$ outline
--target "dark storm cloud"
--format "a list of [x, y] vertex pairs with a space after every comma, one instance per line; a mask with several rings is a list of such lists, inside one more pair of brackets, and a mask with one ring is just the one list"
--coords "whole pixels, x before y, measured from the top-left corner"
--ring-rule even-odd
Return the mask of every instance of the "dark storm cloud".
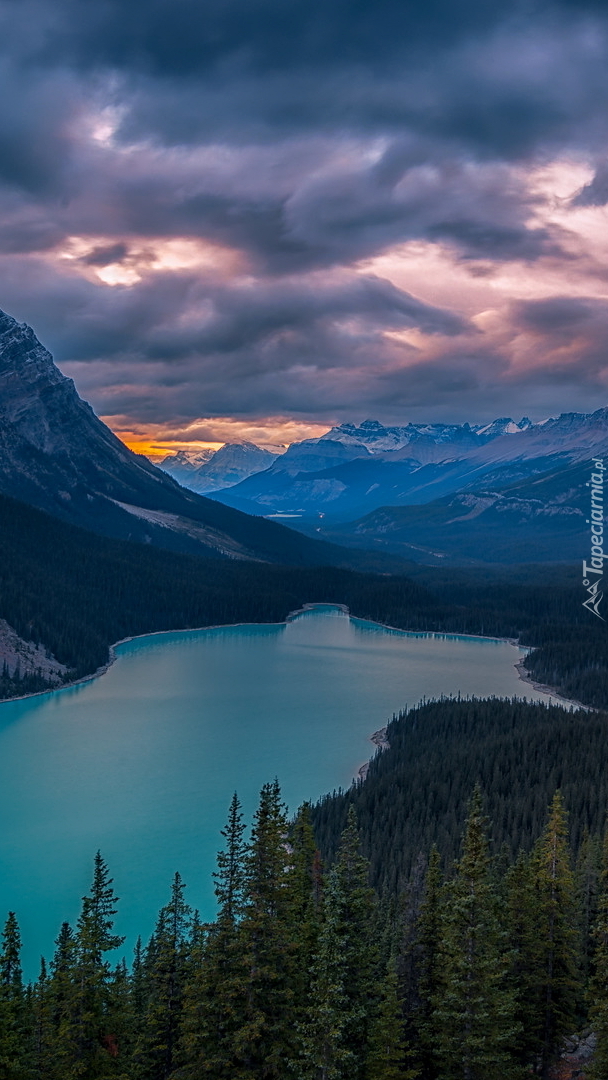
[[[21, 319], [30, 319], [28, 308], [36, 308], [36, 332], [52, 348], [58, 364], [77, 379], [77, 385], [99, 411], [118, 415], [136, 408], [138, 417], [158, 421], [166, 419], [168, 407], [182, 418], [194, 415], [225, 415], [227, 410], [241, 416], [270, 409], [308, 414], [315, 409], [325, 412], [339, 399], [351, 404], [364, 393], [370, 370], [393, 365], [400, 356], [415, 355], [414, 349], [385, 337], [386, 332], [417, 328], [438, 339], [474, 332], [468, 322], [452, 312], [424, 303], [378, 277], [344, 273], [235, 284], [220, 280], [213, 274], [168, 273], [152, 275], [131, 288], [105, 289], [78, 277], [48, 279], [43, 263], [0, 263], [9, 308]], [[27, 287], [25, 311], [19, 299]], [[105, 263], [105, 257], [98, 252], [96, 261]]]
[[[405, 146], [391, 144], [365, 161], [366, 148], [351, 140], [330, 150], [326, 139], [312, 139], [277, 151], [285, 159], [281, 168], [274, 164], [272, 148], [237, 149], [219, 168], [214, 160], [180, 154], [163, 163], [155, 154], [142, 151], [141, 161], [125, 171], [121, 155], [109, 153], [101, 170], [92, 154], [86, 190], [63, 210], [49, 208], [55, 226], [86, 234], [103, 232], [109, 227], [142, 237], [184, 235], [202, 237], [246, 252], [260, 272], [277, 273], [339, 265], [368, 257], [391, 245], [417, 239], [444, 240], [467, 258], [532, 259], [559, 252], [561, 239], [558, 230], [528, 225], [535, 203], [523, 180], [501, 163], [487, 162], [473, 166], [465, 158], [450, 157], [428, 142], [410, 139]], [[28, 250], [30, 238], [26, 231], [24, 242]]]
[[[237, 144], [244, 139], [263, 143], [300, 134], [341, 132], [380, 133], [397, 139], [405, 130], [476, 157], [521, 160], [535, 154], [539, 146], [586, 145], [599, 148], [603, 145], [608, 94], [605, 77], [606, 20], [578, 18], [551, 7], [518, 20], [513, 14], [487, 4], [491, 16], [474, 27], [457, 17], [463, 3], [444, 13], [446, 33], [437, 37], [403, 33], [392, 36], [379, 8], [375, 17], [378, 31], [360, 54], [347, 48], [328, 15], [327, 21], [334, 31], [322, 49], [304, 58], [297, 46], [297, 26], [291, 46], [257, 54], [255, 48], [242, 49], [228, 42], [206, 62], [176, 71], [139, 63], [136, 51], [132, 67], [125, 62], [117, 71], [131, 102], [119, 130], [123, 139], [152, 138], [167, 146], [216, 139]], [[411, 17], [413, 8], [402, 5], [403, 19]]]
[[113, 244], [97, 246], [88, 254], [81, 258], [85, 265], [103, 267], [122, 262], [129, 251], [127, 244], [122, 242], [118, 242]]
[[338, 357], [345, 359], [351, 354], [356, 336], [358, 349], [364, 343], [369, 346], [381, 331], [417, 327], [430, 334], [454, 335], [464, 330], [466, 322], [449, 312], [424, 304], [381, 279], [361, 277], [336, 285], [330, 282], [276, 282], [253, 289], [249, 287], [223, 289], [214, 295], [211, 289], [207, 290], [205, 300], [213, 299], [213, 311], [200, 329], [179, 334], [173, 328], [149, 346], [148, 355], [164, 358], [187, 351], [197, 351], [202, 355], [241, 355], [246, 365], [257, 352], [265, 368], [272, 357], [272, 369], [304, 362], [320, 367], [335, 363]]
[[[536, 259], [541, 255], [559, 251], [559, 236], [543, 228], [528, 228], [524, 222], [530, 211], [529, 201], [523, 190], [517, 191], [506, 176], [487, 170], [475, 174], [461, 162], [443, 163], [410, 169], [391, 184], [379, 180], [375, 167], [328, 170], [325, 176], [302, 182], [287, 199], [273, 201], [201, 194], [183, 202], [174, 212], [190, 230], [249, 251], [261, 265], [273, 271], [339, 264], [370, 256], [390, 245], [414, 239], [438, 239], [450, 243], [466, 257], [503, 259], [508, 258]], [[137, 201], [137, 219], [145, 212], [145, 198]]]
[[435, 0], [414, 3], [401, 0], [290, 2], [277, 0], [115, 0], [3, 0], [3, 29], [11, 54], [22, 58], [34, 85], [49, 72], [67, 70], [84, 81], [112, 75], [114, 94], [130, 101], [122, 122], [125, 137], [153, 135], [170, 145], [219, 136], [224, 140], [269, 139], [309, 130], [381, 131], [395, 135], [407, 128], [463, 145], [472, 153], [516, 156], [534, 151], [538, 141], [564, 140], [575, 125], [592, 125], [606, 103], [603, 40], [605, 29], [601, 5], [502, 1], [491, 5], [483, 0]]
[[515, 304], [512, 309], [512, 319], [515, 330], [531, 336], [531, 353], [538, 352], [538, 344], [542, 344], [542, 362], [531, 365], [521, 378], [522, 386], [529, 382], [541, 382], [549, 370], [553, 386], [563, 385], [585, 386], [594, 393], [596, 401], [604, 399], [608, 380], [608, 302], [592, 297], [571, 297], [563, 296]]
[[608, 306], [600, 302], [595, 302], [579, 297], [551, 297], [546, 299], [525, 302], [515, 306], [515, 320], [522, 328], [540, 333], [567, 335], [578, 333], [581, 326], [590, 323], [597, 314], [604, 315], [608, 314]]
[[478, 258], [534, 258], [559, 249], [558, 238], [545, 229], [526, 227], [531, 208], [530, 196], [502, 166], [488, 165], [473, 170], [463, 159], [427, 154], [423, 163], [412, 161], [412, 155], [403, 154], [400, 162], [396, 147], [391, 146], [378, 163], [365, 169], [338, 172], [303, 185], [286, 203], [284, 217], [288, 236], [332, 257], [360, 258], [393, 243], [414, 239], [437, 239], [451, 242], [463, 255]]
[[[283, 0], [199, 0], [109, 0], [82, 5], [78, 0], [65, 0], [55, 7], [55, 18], [46, 19], [46, 36], [35, 45], [38, 56], [52, 62], [57, 56], [89, 66], [94, 64], [122, 68], [140, 68], [164, 77], [207, 71], [227, 56], [246, 57], [257, 70], [332, 63], [341, 58], [354, 62], [384, 64], [403, 50], [448, 43], [465, 34], [475, 33], [530, 9], [528, 4], [505, 2], [489, 5], [483, 0], [467, 0], [457, 6], [447, 0], [428, 0], [424, 4], [391, 0], [378, 0], [373, 4], [359, 0], [294, 0], [286, 5]], [[45, 4], [27, 2], [22, 6], [29, 12], [45, 11]]]
[[[471, 328], [466, 321], [451, 312], [423, 303], [379, 278], [351, 275], [337, 281], [304, 279], [245, 286], [220, 285], [210, 276], [179, 274], [158, 275], [130, 289], [106, 290], [100, 299], [98, 287], [85, 282], [65, 282], [62, 290], [53, 290], [41, 319], [54, 341], [57, 361], [96, 360], [129, 353], [145, 360], [174, 361], [207, 356], [214, 362], [231, 357], [244, 367], [260, 365], [274, 369], [304, 362], [323, 366], [348, 360], [353, 350], [381, 344], [381, 333], [417, 327], [429, 334], [453, 336]], [[185, 310], [189, 318], [178, 323]], [[37, 287], [44, 290], [44, 277]]]
[[[271, 410], [313, 417], [368, 401], [387, 411], [395, 404], [453, 403], [467, 393], [472, 403], [493, 401], [509, 372], [509, 334], [533, 335], [539, 356], [569, 372], [578, 348], [591, 387], [607, 337], [604, 314], [595, 302], [562, 297], [513, 306], [497, 339], [479, 346], [480, 334], [457, 313], [426, 303], [379, 278], [352, 274], [351, 266], [399, 244], [417, 240], [444, 247], [466, 263], [482, 260], [485, 273], [506, 262], [558, 264], [568, 246], [567, 230], [538, 219], [545, 198], [527, 184], [527, 170], [561, 153], [597, 160], [597, 176], [574, 198], [572, 206], [602, 206], [608, 199], [608, 171], [602, 157], [608, 136], [607, 29], [603, 3], [462, 0], [305, 0], [0, 0], [0, 252], [3, 278], [0, 305], [31, 322], [101, 410], [160, 420], [168, 415], [260, 415]], [[159, 239], [201, 238], [240, 253], [239, 272], [153, 268]], [[419, 361], [414, 346], [386, 335], [413, 327], [444, 342]], [[96, 269], [142, 267], [142, 279], [112, 287], [93, 278]], [[91, 240], [83, 249], [69, 247], [78, 237]]]

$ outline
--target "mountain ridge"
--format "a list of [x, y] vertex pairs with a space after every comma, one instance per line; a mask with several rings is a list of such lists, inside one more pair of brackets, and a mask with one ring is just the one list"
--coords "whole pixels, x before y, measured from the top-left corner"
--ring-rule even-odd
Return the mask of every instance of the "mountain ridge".
[[[174, 456], [166, 457], [160, 464], [160, 468], [189, 489], [204, 494], [222, 488], [233, 486], [253, 474], [270, 467], [280, 455], [272, 452], [251, 442], [246, 441], [238, 443], [226, 443], [217, 450], [204, 451], [187, 457], [186, 452], [181, 451]], [[197, 463], [196, 457], [203, 459]]]
[[[478, 444], [469, 424], [453, 427], [448, 438], [435, 439], [420, 433], [403, 448], [371, 452], [366, 446], [353, 442], [348, 424], [345, 443], [324, 437], [291, 446], [285, 456], [263, 473], [253, 475], [233, 487], [217, 491], [213, 496], [227, 505], [241, 505], [251, 512], [295, 514], [307, 520], [322, 517], [336, 524], [356, 520], [382, 506], [422, 505], [462, 490], [494, 484], [498, 474], [502, 474], [499, 483], [528, 478], [589, 459], [591, 453], [608, 454], [608, 408], [603, 407], [592, 413], [566, 413], [534, 425], [523, 419], [513, 432], [507, 418], [487, 426], [494, 430]], [[368, 430], [379, 431], [377, 422], [367, 421]]]
[[561, 562], [578, 560], [589, 547], [587, 516], [588, 512], [587, 463], [575, 462], [498, 486], [480, 486], [474, 489], [465, 489], [423, 504], [379, 507], [361, 519], [315, 530], [334, 542], [383, 550], [432, 565], [448, 565], [474, 563]]
[[187, 490], [145, 458], [130, 451], [95, 414], [91, 407], [79, 397], [72, 380], [62, 374], [31, 328], [0, 311], [0, 493], [16, 498], [71, 523], [107, 536], [207, 556], [298, 565], [347, 564], [351, 553], [338, 551], [331, 545], [310, 539], [279, 524], [248, 515]]

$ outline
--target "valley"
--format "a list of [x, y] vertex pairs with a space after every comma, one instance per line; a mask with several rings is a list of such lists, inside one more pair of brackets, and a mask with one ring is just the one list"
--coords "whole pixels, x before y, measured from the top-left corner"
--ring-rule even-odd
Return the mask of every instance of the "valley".
[[0, 0], [0, 1080], [608, 1080], [608, 226], [608, 5], [597, 0], [406, 0], [205, 0]]
[[[271, 449], [241, 443], [164, 464], [175, 478], [128, 450], [81, 399], [28, 328], [3, 315], [0, 326], [0, 638], [0, 732], [5, 829], [0, 858], [7, 871], [1, 902], [20, 913], [28, 976], [63, 918], [65, 941], [81, 941], [83, 921], [74, 904], [87, 854], [102, 846], [128, 896], [108, 952], [142, 932], [151, 935], [146, 957], [162, 939], [152, 920], [177, 861], [203, 914], [184, 917], [180, 950], [191, 958], [195, 935], [220, 933], [208, 874], [230, 794], [236, 785], [249, 815], [257, 794], [273, 803], [280, 843], [306, 823], [307, 873], [334, 883], [346, 844], [360, 845], [361, 889], [369, 876], [367, 928], [399, 949], [400, 965], [409, 963], [396, 906], [409, 896], [415, 913], [408, 933], [417, 942], [425, 895], [424, 867], [446, 866], [445, 890], [457, 887], [459, 843], [482, 796], [495, 822], [486, 863], [511, 891], [518, 865], [536, 882], [535, 856], [548, 806], [562, 789], [578, 876], [600, 890], [599, 836], [604, 828], [608, 745], [608, 654], [604, 629], [582, 605], [579, 561], [588, 539], [588, 453], [605, 453], [608, 411], [564, 415], [543, 424], [505, 419], [486, 425], [340, 425], [325, 436]], [[159, 919], [176, 918], [184, 886], [179, 874]], [[131, 1039], [116, 1023], [124, 1053], [144, 1057], [151, 1042]], [[362, 777], [360, 768], [385, 721], [385, 735]], [[575, 899], [576, 919], [597, 919], [597, 909]], [[590, 963], [591, 937], [581, 940], [576, 963]], [[278, 809], [279, 788], [267, 779], [280, 774], [289, 808]], [[246, 950], [246, 915], [234, 939]], [[417, 1062], [424, 1039], [412, 1019]], [[187, 1015], [180, 1004], [180, 1039], [186, 1039]], [[108, 870], [97, 855], [98, 885]], [[284, 513], [292, 528], [267, 519]], [[521, 1029], [537, 1040], [533, 1020]], [[200, 1003], [200, 987], [187, 990]]]
[[[425, 564], [519, 563], [523, 561], [562, 562], [577, 558], [585, 543], [585, 483], [590, 453], [608, 455], [608, 409], [600, 409], [592, 414], [567, 414], [535, 424], [526, 418], [517, 425], [507, 417], [488, 425], [411, 425], [401, 428], [385, 428], [376, 421], [340, 425], [318, 439], [292, 445], [269, 465], [239, 481], [209, 493], [224, 504], [272, 520], [283, 520], [307, 536], [345, 546], [388, 553]], [[181, 478], [187, 487], [192, 481], [186, 473]], [[170, 457], [162, 466], [171, 471]]]

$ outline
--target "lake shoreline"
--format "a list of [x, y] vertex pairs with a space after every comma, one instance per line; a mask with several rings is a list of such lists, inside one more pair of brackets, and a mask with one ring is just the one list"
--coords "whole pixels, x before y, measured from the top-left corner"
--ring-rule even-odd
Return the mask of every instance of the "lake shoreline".
[[[427, 637], [456, 638], [501, 642], [509, 644], [516, 648], [527, 648], [519, 645], [518, 639], [477, 634], [460, 634], [441, 631], [428, 631], [410, 630], [393, 626], [352, 614], [347, 605], [338, 603], [310, 602], [288, 613], [285, 619], [277, 622], [216, 624], [198, 627], [152, 631], [142, 634], [128, 636], [113, 643], [109, 647], [108, 661], [93, 673], [51, 688], [0, 700], [0, 705], [58, 693], [90, 682], [104, 675], [116, 661], [118, 647], [130, 642], [147, 638], [172, 634], [190, 634], [223, 629], [234, 629], [246, 626], [285, 626], [300, 615], [320, 607], [330, 607], [341, 611], [350, 618], [363, 622], [368, 622], [395, 633]], [[590, 707], [563, 697], [552, 687], [536, 683], [526, 671], [523, 656], [514, 666], [521, 681], [528, 684], [537, 691], [549, 694], [556, 699], [556, 703], [566, 706], [589, 709]], [[376, 737], [387, 731], [385, 726], [370, 736], [370, 741], [376, 744]], [[369, 759], [359, 770], [358, 775], [369, 765]], [[387, 743], [381, 749], [389, 748]]]

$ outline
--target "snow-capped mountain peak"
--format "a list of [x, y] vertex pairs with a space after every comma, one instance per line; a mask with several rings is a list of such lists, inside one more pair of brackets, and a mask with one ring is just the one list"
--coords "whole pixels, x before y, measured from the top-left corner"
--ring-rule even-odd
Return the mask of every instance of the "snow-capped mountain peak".
[[476, 429], [477, 436], [489, 436], [496, 437], [507, 434], [515, 434], [522, 430], [519, 425], [514, 422], [510, 417], [504, 417], [496, 420], [485, 426]]
[[279, 455], [246, 440], [240, 443], [225, 443], [218, 451], [212, 451], [197, 465], [193, 464], [194, 455], [182, 457], [189, 452], [180, 451], [162, 462], [161, 467], [183, 485], [199, 493], [206, 493], [235, 485], [253, 474], [269, 468]]
[[462, 445], [463, 440], [472, 439], [473, 444], [477, 439], [480, 445], [499, 436], [518, 433], [534, 426], [527, 416], [517, 423], [511, 417], [503, 417], [486, 424], [471, 425], [466, 422], [459, 424], [427, 423], [411, 423], [401, 426], [384, 426], [378, 420], [367, 419], [360, 424], [344, 423], [334, 427], [320, 438], [320, 442], [325, 440], [339, 442], [345, 445], [363, 445], [372, 453], [401, 450], [424, 439], [437, 445], [454, 442]]

